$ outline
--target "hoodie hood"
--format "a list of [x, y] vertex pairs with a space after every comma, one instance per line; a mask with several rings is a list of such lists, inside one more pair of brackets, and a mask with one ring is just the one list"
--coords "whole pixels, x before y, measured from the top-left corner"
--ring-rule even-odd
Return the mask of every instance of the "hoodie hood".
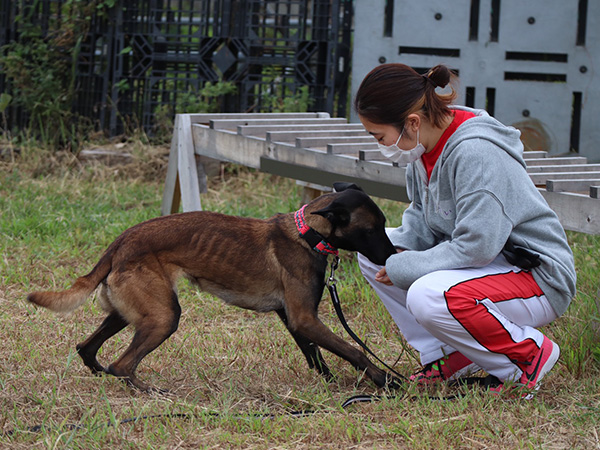
[[[466, 111], [475, 114], [475, 117], [469, 119], [462, 123], [449, 138], [431, 174], [431, 180], [435, 180], [431, 193], [436, 199], [436, 203], [440, 203], [440, 190], [436, 187], [443, 183], [440, 179], [443, 175], [443, 166], [451, 159], [456, 156], [454, 152], [466, 146], [474, 146], [484, 152], [494, 149], [501, 149], [526, 170], [526, 164], [523, 157], [524, 148], [520, 138], [521, 132], [513, 127], [505, 125], [488, 114], [485, 110], [453, 105], [449, 109]], [[426, 170], [420, 158], [414, 165], [414, 169], [419, 178], [426, 184], [430, 184], [430, 180], [427, 179]]]
[[476, 116], [464, 122], [458, 128], [450, 137], [440, 157], [442, 163], [447, 159], [458, 146], [466, 140], [473, 139], [481, 139], [489, 141], [505, 151], [526, 169], [526, 164], [523, 158], [524, 147], [520, 139], [521, 132], [514, 127], [505, 125], [489, 115], [485, 110], [471, 108], [460, 106], [451, 106], [450, 109], [472, 112]]

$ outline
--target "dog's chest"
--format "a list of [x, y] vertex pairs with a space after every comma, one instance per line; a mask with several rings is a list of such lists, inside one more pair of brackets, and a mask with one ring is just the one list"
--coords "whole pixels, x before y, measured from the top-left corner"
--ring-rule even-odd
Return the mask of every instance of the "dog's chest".
[[277, 289], [256, 291], [249, 289], [245, 291], [234, 291], [204, 280], [199, 283], [201, 290], [209, 293], [219, 298], [228, 304], [242, 308], [262, 312], [267, 312], [283, 308], [284, 302], [284, 298], [283, 291]]

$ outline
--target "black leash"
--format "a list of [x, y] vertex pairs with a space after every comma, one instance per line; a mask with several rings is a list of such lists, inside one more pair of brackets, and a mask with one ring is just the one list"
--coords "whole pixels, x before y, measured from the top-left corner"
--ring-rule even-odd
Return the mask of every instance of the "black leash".
[[[147, 415], [133, 417], [114, 422], [110, 420], [101, 425], [96, 426], [94, 430], [102, 426], [109, 427], [115, 427], [132, 423], [136, 423], [143, 420], [160, 419], [183, 419], [185, 420], [202, 417], [202, 414], [188, 413], [169, 413], [165, 414]], [[295, 410], [283, 414], [255, 413], [251, 413], [243, 415], [232, 415], [238, 419], [243, 419], [258, 418], [262, 420], [273, 419], [277, 417], [286, 416], [297, 418], [311, 416], [320, 412], [327, 412], [327, 410]], [[380, 396], [364, 395], [356, 395], [347, 399], [341, 404], [341, 408], [345, 409], [349, 406], [356, 403], [371, 402], [384, 398]], [[79, 423], [69, 423], [61, 425], [61, 428], [69, 431], [90, 429], [83, 424]], [[25, 429], [21, 432], [36, 433], [41, 433], [44, 427], [43, 425], [36, 425]], [[10, 437], [14, 435], [19, 431], [15, 429], [0, 433], [0, 437]], [[223, 414], [211, 411], [205, 411], [203, 415], [216, 418], [224, 416]]]
[[[331, 263], [330, 270], [330, 275], [326, 282], [326, 284], [329, 290], [334, 308], [342, 325], [351, 338], [367, 352], [398, 378], [395, 382], [409, 382], [408, 378], [399, 373], [379, 358], [354, 332], [350, 327], [347, 322], [342, 311], [340, 302], [336, 287], [335, 271], [339, 265], [340, 258], [337, 255]], [[485, 388], [497, 386], [502, 382], [492, 374], [485, 377], [464, 377], [454, 380], [449, 383], [450, 386], [468, 386], [477, 385]], [[383, 398], [394, 398], [389, 396], [379, 396], [364, 395], [352, 397], [344, 402], [350, 404], [360, 401], [361, 402], [379, 400]], [[428, 396], [433, 400], [454, 400], [462, 395], [451, 395], [449, 396], [440, 397]]]
[[363, 348], [368, 353], [402, 381], [408, 381], [406, 377], [395, 370], [379, 358], [360, 338], [350, 327], [347, 322], [341, 308], [341, 304], [337, 292], [335, 275], [335, 271], [338, 267], [340, 259], [337, 255], [333, 260], [330, 267], [330, 275], [326, 283], [329, 290], [334, 308], [339, 319], [343, 327], [353, 340]]

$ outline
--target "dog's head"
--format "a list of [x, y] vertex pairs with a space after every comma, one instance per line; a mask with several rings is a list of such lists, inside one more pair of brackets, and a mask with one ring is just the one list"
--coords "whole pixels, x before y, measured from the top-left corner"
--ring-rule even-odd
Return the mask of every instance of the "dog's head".
[[375, 264], [383, 265], [390, 255], [397, 253], [385, 231], [385, 217], [382, 211], [368, 195], [356, 184], [337, 182], [333, 185], [336, 192], [325, 196], [330, 200], [327, 205], [309, 213], [319, 215], [327, 219], [331, 225], [331, 231], [326, 234], [322, 233], [327, 239], [329, 243], [337, 248], [361, 253]]

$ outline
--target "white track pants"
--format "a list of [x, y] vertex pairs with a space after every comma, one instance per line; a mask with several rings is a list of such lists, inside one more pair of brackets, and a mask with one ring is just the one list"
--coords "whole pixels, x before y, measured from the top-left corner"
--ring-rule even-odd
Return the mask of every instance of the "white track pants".
[[425, 365], [453, 352], [458, 351], [489, 373], [502, 380], [516, 379], [522, 375], [521, 363], [531, 361], [539, 349], [544, 337], [542, 333], [534, 328], [548, 324], [558, 317], [530, 273], [508, 263], [502, 254], [486, 267], [438, 271], [426, 275], [415, 281], [408, 291], [376, 282], [375, 275], [381, 268], [359, 254], [358, 259], [361, 270], [382, 301], [408, 343], [420, 353], [421, 363]]

